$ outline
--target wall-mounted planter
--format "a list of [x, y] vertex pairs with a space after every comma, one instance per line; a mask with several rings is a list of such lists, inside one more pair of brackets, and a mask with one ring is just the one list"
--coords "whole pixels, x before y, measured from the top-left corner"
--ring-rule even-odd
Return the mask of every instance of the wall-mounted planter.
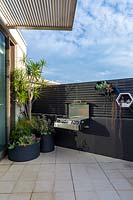
[[133, 102], [133, 98], [131, 94], [129, 93], [120, 93], [117, 98], [116, 100], [117, 104], [121, 107], [126, 108], [130, 107]]
[[100, 81], [96, 83], [95, 88], [97, 94], [103, 95], [109, 97], [111, 97], [115, 95], [119, 94], [119, 92], [117, 88], [112, 86], [112, 84], [106, 81]]

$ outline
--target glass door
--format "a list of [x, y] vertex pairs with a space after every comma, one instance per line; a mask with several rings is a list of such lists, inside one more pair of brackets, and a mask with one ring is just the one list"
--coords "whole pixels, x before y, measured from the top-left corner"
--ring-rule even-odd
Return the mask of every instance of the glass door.
[[0, 33], [0, 156], [1, 158], [1, 153], [2, 153], [6, 145], [6, 127], [5, 123], [6, 125], [6, 119], [5, 121], [6, 115], [5, 117], [6, 113], [6, 105], [5, 107], [6, 103], [5, 104], [6, 100], [6, 94], [5, 77], [5, 37], [2, 33], [1, 31]]

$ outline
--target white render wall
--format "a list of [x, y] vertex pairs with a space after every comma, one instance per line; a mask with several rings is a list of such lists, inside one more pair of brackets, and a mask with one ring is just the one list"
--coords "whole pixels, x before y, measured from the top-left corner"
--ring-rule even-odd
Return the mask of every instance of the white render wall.
[[22, 60], [23, 56], [27, 54], [27, 46], [21, 34], [18, 30], [14, 29], [11, 29], [9, 30], [12, 36], [16, 43], [15, 48], [16, 53], [14, 54], [16, 54], [15, 57], [16, 57], [15, 60], [15, 67], [23, 67], [23, 65]]
[[[21, 34], [18, 30], [14, 29], [10, 29], [9, 31], [10, 31], [12, 37], [16, 44], [15, 45], [15, 68], [19, 68], [24, 67], [23, 62], [22, 63], [23, 56], [27, 54], [27, 46]], [[17, 120], [20, 115], [20, 109], [16, 104], [15, 114], [16, 118], [15, 116], [16, 120], [15, 118], [16, 122]]]

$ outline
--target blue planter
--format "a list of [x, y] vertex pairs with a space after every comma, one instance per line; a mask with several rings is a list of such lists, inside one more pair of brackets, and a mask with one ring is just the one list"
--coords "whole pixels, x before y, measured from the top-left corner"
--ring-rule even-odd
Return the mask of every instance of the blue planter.
[[49, 134], [47, 135], [43, 135], [41, 136], [40, 145], [40, 151], [44, 153], [54, 151], [54, 141], [53, 134]]
[[40, 143], [38, 142], [30, 145], [24, 146], [17, 146], [13, 149], [9, 149], [8, 152], [8, 157], [11, 161], [20, 162], [28, 161], [32, 160], [36, 158], [40, 155]]

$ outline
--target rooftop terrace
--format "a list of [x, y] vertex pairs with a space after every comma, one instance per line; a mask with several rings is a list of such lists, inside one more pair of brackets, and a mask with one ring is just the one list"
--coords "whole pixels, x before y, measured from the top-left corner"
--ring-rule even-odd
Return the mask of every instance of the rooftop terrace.
[[75, 150], [68, 149], [57, 147], [55, 151], [51, 153], [42, 154], [37, 159], [27, 162], [21, 163], [17, 163], [10, 161], [6, 158], [0, 161], [0, 200], [133, 200], [133, 163], [125, 161], [102, 156]]

